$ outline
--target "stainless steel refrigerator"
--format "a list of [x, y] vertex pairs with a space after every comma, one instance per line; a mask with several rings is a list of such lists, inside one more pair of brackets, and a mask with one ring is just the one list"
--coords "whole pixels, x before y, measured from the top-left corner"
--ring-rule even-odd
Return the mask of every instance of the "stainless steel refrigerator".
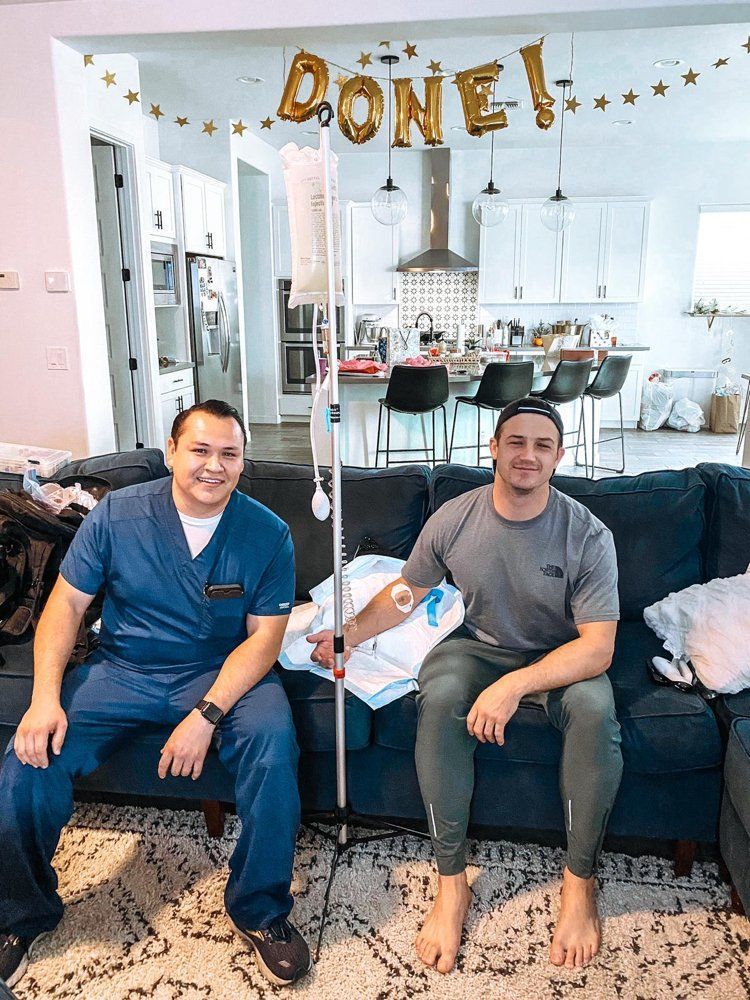
[[187, 255], [187, 265], [191, 345], [195, 364], [196, 402], [212, 399], [224, 400], [236, 408], [244, 419], [240, 351], [240, 331], [237, 292], [236, 265], [232, 261], [195, 255]]

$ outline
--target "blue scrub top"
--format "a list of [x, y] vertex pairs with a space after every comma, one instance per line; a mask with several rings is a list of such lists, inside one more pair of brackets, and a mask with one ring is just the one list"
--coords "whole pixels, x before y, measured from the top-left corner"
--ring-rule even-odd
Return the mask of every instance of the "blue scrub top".
[[[83, 521], [62, 563], [60, 573], [77, 590], [93, 595], [105, 587], [100, 650], [108, 658], [142, 670], [220, 666], [229, 653], [247, 638], [246, 615], [269, 616], [290, 614], [294, 599], [294, 553], [289, 526], [259, 502], [234, 490], [208, 545], [193, 560], [172, 496], [172, 477], [120, 489], [105, 496]], [[244, 586], [244, 596], [212, 601], [203, 594], [206, 584], [237, 584]]]

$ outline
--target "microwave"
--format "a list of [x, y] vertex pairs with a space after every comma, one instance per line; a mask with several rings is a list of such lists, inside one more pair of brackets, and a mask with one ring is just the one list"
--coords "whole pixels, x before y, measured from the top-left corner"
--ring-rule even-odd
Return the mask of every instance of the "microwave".
[[177, 272], [177, 247], [171, 244], [151, 243], [151, 263], [154, 298], [154, 303], [159, 306], [179, 304], [176, 276]]

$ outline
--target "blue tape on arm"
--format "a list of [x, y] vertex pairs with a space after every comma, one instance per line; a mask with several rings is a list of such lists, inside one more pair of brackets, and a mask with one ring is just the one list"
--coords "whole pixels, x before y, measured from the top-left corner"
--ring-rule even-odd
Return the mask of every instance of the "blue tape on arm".
[[438, 627], [438, 622], [436, 608], [443, 596], [441, 591], [434, 587], [427, 596], [426, 610], [427, 614], [428, 624], [433, 627]]

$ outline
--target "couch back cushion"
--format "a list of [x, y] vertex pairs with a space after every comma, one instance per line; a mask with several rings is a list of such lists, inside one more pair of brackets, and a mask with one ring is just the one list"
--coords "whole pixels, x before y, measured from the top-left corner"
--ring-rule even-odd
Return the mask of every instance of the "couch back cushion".
[[703, 463], [697, 466], [697, 470], [708, 486], [708, 525], [706, 539], [706, 568], [707, 578], [726, 577], [745, 573], [750, 563], [750, 469], [715, 463]]
[[[382, 549], [399, 558], [407, 559], [426, 517], [429, 501], [429, 473], [426, 468], [412, 465], [378, 470], [344, 468], [342, 472], [342, 511], [347, 557], [352, 558], [364, 537], [372, 538]], [[294, 542], [296, 566], [296, 597], [301, 600], [309, 600], [309, 590], [333, 573], [332, 533], [330, 519], [320, 523], [311, 512], [311, 500], [314, 492], [313, 467], [273, 462], [245, 461], [245, 472], [240, 476], [239, 489], [268, 507], [289, 525]], [[324, 490], [331, 479], [327, 468], [324, 472]]]
[[[556, 488], [582, 503], [612, 531], [617, 551], [621, 616], [626, 620], [639, 619], [645, 607], [671, 593], [704, 581], [703, 550], [706, 522], [707, 486], [696, 469], [652, 472], [630, 477], [615, 477], [593, 480], [570, 476], [555, 476], [552, 482]], [[431, 510], [436, 510], [449, 499], [492, 481], [492, 470], [450, 465], [439, 467], [433, 475], [431, 486]]]
[[74, 460], [63, 467], [57, 474], [56, 479], [77, 475], [100, 476], [109, 482], [114, 490], [128, 486], [147, 482], [167, 476], [169, 472], [165, 464], [163, 452], [158, 449], [144, 449], [120, 452]]

